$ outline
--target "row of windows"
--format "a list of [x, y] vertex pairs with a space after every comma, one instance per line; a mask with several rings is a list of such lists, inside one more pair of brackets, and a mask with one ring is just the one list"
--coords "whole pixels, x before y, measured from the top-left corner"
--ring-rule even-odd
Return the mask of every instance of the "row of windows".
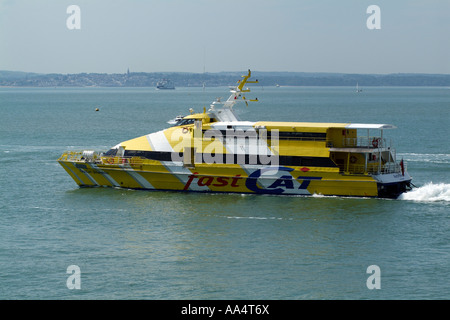
[[[231, 164], [252, 164], [263, 165], [267, 164], [266, 159], [258, 156], [245, 154], [246, 155], [232, 154], [217, 154], [211, 153], [206, 156], [202, 155], [202, 159], [203, 163], [211, 163], [214, 159], [216, 163]], [[313, 157], [291, 156], [278, 156], [278, 165], [295, 166], [318, 167], [336, 167], [336, 165], [329, 157]], [[126, 150], [124, 156], [129, 157], [140, 157], [153, 160], [162, 161], [172, 161], [172, 159], [183, 159], [183, 153], [162, 152], [152, 151]]]
[[[278, 134], [278, 139], [283, 140], [313, 140], [326, 141], [326, 133], [306, 132], [286, 132], [280, 131], [276, 133]], [[212, 130], [202, 130], [204, 135], [207, 131], [210, 137], [217, 135], [218, 136], [228, 137], [247, 138], [256, 138], [259, 136], [255, 130], [250, 132], [242, 130], [232, 130], [234, 129], [226, 130]], [[267, 139], [270, 140], [272, 136], [272, 132], [267, 130]]]

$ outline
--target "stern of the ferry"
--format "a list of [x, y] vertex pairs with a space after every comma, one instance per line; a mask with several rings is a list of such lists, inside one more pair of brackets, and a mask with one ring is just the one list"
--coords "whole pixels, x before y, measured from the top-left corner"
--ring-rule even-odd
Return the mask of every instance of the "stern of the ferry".
[[377, 180], [378, 198], [387, 198], [396, 199], [403, 193], [411, 190], [411, 181], [412, 179], [408, 172], [402, 172], [404, 173], [398, 172], [400, 173], [389, 173], [374, 175], [373, 178]]
[[[335, 162], [343, 175], [349, 176], [369, 176], [377, 183], [377, 197], [394, 199], [398, 198], [401, 194], [410, 190], [412, 185], [411, 181], [412, 179], [407, 170], [407, 165], [405, 160], [397, 161], [396, 151], [392, 144], [391, 140], [386, 139], [383, 135], [383, 130], [396, 128], [395, 126], [387, 124], [350, 124], [345, 126], [345, 131], [338, 128], [332, 128], [329, 132], [330, 141], [329, 142], [331, 146], [330, 151], [331, 157]], [[375, 135], [372, 134], [375, 129], [376, 131]]]

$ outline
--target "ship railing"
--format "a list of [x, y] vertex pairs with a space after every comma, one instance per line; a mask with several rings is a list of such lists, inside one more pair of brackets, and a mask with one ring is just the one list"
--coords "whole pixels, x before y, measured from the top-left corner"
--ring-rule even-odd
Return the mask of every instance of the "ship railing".
[[108, 156], [100, 155], [93, 151], [65, 151], [62, 156], [58, 159], [63, 161], [80, 162], [84, 162], [100, 164], [107, 165], [142, 165], [145, 160], [139, 157], [128, 157], [112, 156]]
[[92, 162], [97, 163], [101, 162], [101, 155], [99, 155], [96, 151], [88, 150], [84, 150], [82, 151], [67, 151], [63, 153], [59, 159], [59, 160], [77, 162]]
[[389, 162], [385, 163], [380, 166], [379, 162], [376, 162], [364, 164], [349, 164], [339, 165], [341, 171], [345, 173], [354, 174], [383, 174], [402, 173], [402, 170], [405, 171], [407, 170], [407, 165], [405, 161], [403, 163], [403, 170], [401, 164], [397, 162]]
[[122, 157], [118, 156], [102, 156], [101, 159], [101, 164], [108, 165], [141, 165], [144, 163], [144, 159], [140, 157], [132, 157], [126, 156]]
[[385, 148], [389, 146], [386, 139], [376, 136], [358, 136], [360, 137], [352, 138], [343, 138], [343, 145], [344, 147], [365, 148]]
[[76, 161], [74, 162], [82, 161], [83, 159], [83, 151], [65, 151], [58, 160], [69, 161]]

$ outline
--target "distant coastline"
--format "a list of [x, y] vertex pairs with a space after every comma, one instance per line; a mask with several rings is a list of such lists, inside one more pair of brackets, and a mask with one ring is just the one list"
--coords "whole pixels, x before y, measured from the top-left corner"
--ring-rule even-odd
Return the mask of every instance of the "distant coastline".
[[[90, 73], [66, 74], [43, 74], [0, 70], [0, 87], [7, 87], [155, 87], [157, 82], [164, 78], [172, 79], [176, 87], [213, 87], [233, 85], [242, 72], [195, 73], [173, 72], [156, 72], [152, 73], [138, 72], [128, 72], [120, 74]], [[328, 73], [284, 72], [263, 72], [253, 71], [254, 78], [259, 80], [261, 86], [354, 86], [358, 83], [360, 87], [377, 86], [450, 86], [450, 74], [416, 74], [412, 73], [382, 74], [362, 74]]]

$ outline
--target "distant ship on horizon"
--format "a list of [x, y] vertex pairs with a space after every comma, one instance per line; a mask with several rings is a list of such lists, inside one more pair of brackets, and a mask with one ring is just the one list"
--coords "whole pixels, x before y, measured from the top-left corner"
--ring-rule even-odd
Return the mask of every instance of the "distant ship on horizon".
[[168, 89], [175, 89], [175, 87], [173, 83], [170, 79], [163, 79], [158, 82], [157, 83], [156, 88], [159, 89], [163, 89], [161, 90]]

